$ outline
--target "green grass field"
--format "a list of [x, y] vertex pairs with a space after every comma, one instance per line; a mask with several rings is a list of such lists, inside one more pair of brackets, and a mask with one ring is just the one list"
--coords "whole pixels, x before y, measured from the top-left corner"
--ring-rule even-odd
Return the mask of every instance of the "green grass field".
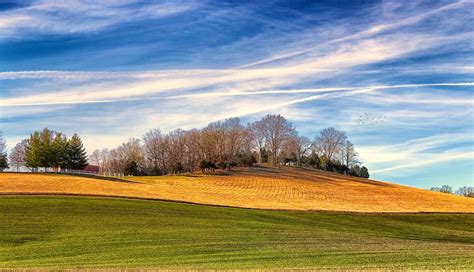
[[2, 196], [0, 200], [0, 268], [115, 268], [119, 267], [148, 268], [302, 268], [400, 268], [423, 269], [474, 269], [474, 214], [352, 214], [267, 211], [203, 206], [153, 201], [84, 197], [24, 196]]

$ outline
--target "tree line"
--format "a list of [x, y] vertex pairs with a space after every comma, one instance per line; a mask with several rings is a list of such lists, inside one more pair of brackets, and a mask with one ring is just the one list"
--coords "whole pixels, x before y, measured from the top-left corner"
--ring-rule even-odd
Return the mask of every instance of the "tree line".
[[23, 140], [16, 144], [11, 151], [9, 158], [10, 160], [10, 165], [18, 171], [21, 166], [25, 166], [29, 168], [34, 172], [38, 171], [42, 167], [46, 172], [48, 168], [53, 168], [54, 172], [66, 169], [70, 169], [79, 170], [88, 165], [87, 155], [81, 139], [76, 133], [69, 140], [65, 134], [45, 128], [42, 130], [31, 133], [29, 138]]
[[127, 175], [161, 175], [200, 171], [207, 172], [212, 172], [218, 169], [230, 171], [232, 167], [243, 166], [251, 166], [255, 163], [267, 163], [274, 166], [285, 165], [318, 169], [367, 178], [369, 177], [368, 169], [359, 162], [357, 153], [352, 143], [348, 140], [345, 132], [331, 127], [323, 130], [312, 140], [299, 134], [290, 122], [281, 115], [267, 115], [260, 120], [244, 125], [239, 118], [231, 118], [221, 121], [213, 122], [201, 129], [192, 129], [188, 130], [176, 129], [165, 134], [159, 129], [153, 129], [149, 131], [140, 139], [133, 138], [113, 149], [96, 150], [88, 157], [92, 164], [99, 166], [101, 172], [120, 173]]
[[[122, 173], [126, 175], [160, 175], [199, 171], [214, 172], [217, 168], [230, 171], [232, 167], [243, 166], [251, 166], [255, 163], [267, 163], [274, 166], [283, 165], [313, 168], [366, 178], [370, 177], [368, 169], [359, 162], [354, 146], [348, 139], [345, 132], [332, 127], [324, 129], [312, 140], [299, 134], [290, 122], [281, 115], [266, 115], [260, 120], [244, 125], [239, 118], [231, 118], [221, 121], [213, 122], [201, 129], [176, 129], [164, 134], [158, 129], [152, 129], [140, 139], [133, 138], [113, 149], [95, 150], [88, 158], [79, 136], [75, 134], [69, 139], [61, 132], [45, 129], [31, 133], [29, 138], [22, 140], [12, 149], [9, 157], [11, 166], [16, 169], [24, 165], [35, 171], [42, 167], [56, 170], [65, 169], [83, 169], [88, 163], [88, 159], [94, 165], [98, 166], [102, 173]], [[1, 140], [4, 149], [0, 150], [0, 168], [8, 166], [4, 140]], [[5, 165], [1, 165], [2, 157]]]
[[459, 187], [458, 190], [454, 191], [452, 187], [448, 185], [443, 185], [440, 187], [434, 187], [430, 188], [431, 191], [445, 193], [450, 194], [454, 194], [467, 197], [474, 197], [474, 187], [466, 186]]

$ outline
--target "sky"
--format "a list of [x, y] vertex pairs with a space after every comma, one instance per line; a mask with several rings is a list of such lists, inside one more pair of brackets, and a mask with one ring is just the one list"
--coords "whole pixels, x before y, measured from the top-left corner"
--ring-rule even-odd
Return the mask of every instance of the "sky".
[[140, 138], [147, 131], [158, 127], [164, 132], [178, 128], [201, 128], [210, 122], [238, 116], [245, 123], [256, 120], [267, 114], [282, 114], [304, 135], [313, 139], [321, 129], [331, 126], [346, 131], [359, 154], [360, 159], [369, 169], [372, 178], [423, 188], [447, 184], [454, 187], [474, 185], [474, 1], [365, 1], [361, 0], [339, 1], [107, 1], [18, 1], [0, 0], [0, 128], [10, 148], [33, 131], [45, 127], [71, 135], [77, 131], [89, 152], [97, 148], [112, 148], [132, 137]]

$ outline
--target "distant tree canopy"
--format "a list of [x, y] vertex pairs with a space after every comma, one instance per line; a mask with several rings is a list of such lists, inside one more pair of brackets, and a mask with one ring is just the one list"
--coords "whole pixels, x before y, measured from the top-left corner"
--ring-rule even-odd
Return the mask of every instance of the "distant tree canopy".
[[[16, 149], [14, 149], [18, 162], [23, 161], [24, 165], [33, 169], [36, 170], [40, 167], [49, 168], [51, 167], [57, 170], [62, 169], [75, 169], [79, 170], [84, 168], [87, 164], [87, 156], [84, 147], [80, 138], [76, 133], [68, 140], [63, 133], [52, 131], [45, 127], [42, 131], [36, 131], [31, 134], [29, 139], [22, 141]], [[23, 160], [21, 158], [21, 154], [23, 154]]]
[[177, 129], [164, 134], [158, 129], [151, 130], [144, 135], [142, 139], [131, 139], [113, 150], [95, 150], [91, 155], [90, 160], [98, 166], [101, 172], [132, 174], [174, 174], [178, 173], [200, 171], [209, 173], [219, 169], [230, 171], [233, 167], [242, 166], [251, 166], [255, 163], [269, 163], [276, 166], [281, 165], [315, 168], [360, 177], [369, 178], [369, 170], [358, 161], [358, 156], [353, 144], [347, 140], [346, 132], [331, 128], [323, 129], [313, 142], [306, 137], [300, 135], [289, 121], [281, 115], [266, 115], [260, 120], [244, 125], [239, 118], [230, 118], [223, 121], [212, 122], [202, 129], [193, 129], [189, 130]]
[[[311, 168], [335, 172], [369, 179], [369, 171], [359, 160], [353, 144], [348, 140], [345, 132], [331, 127], [323, 129], [312, 141], [308, 138], [300, 135], [289, 121], [281, 115], [267, 115], [259, 120], [245, 125], [237, 117], [210, 123], [205, 128], [188, 130], [178, 129], [163, 134], [159, 129], [150, 130], [140, 139], [132, 138], [116, 148], [96, 150], [90, 155], [89, 160], [98, 167], [102, 173], [122, 173], [126, 175], [151, 175], [174, 174], [197, 171], [212, 172], [219, 168], [223, 171], [231, 171], [233, 167], [244, 166], [248, 167], [256, 163], [268, 163], [274, 166], [282, 165]], [[12, 150], [10, 157], [13, 167], [25, 166], [37, 171], [40, 167], [56, 169], [83, 169], [88, 163], [87, 155], [80, 137], [76, 133], [69, 139], [63, 133], [46, 129], [32, 132], [29, 138], [17, 144]], [[3, 139], [0, 143], [0, 168], [7, 163], [6, 159], [5, 144]]]
[[440, 187], [434, 187], [430, 188], [431, 191], [444, 193], [451, 194], [455, 193], [456, 194], [461, 196], [470, 197], [474, 197], [474, 187], [465, 186], [459, 187], [459, 189], [454, 192], [453, 191], [452, 187], [448, 185], [443, 185]]
[[456, 194], [467, 197], [471, 197], [474, 198], [474, 187], [462, 186], [464, 187], [460, 187], [456, 192]]
[[432, 187], [430, 190], [432, 191], [445, 193], [452, 194], [453, 192], [452, 187], [448, 185], [444, 185], [441, 187]]
[[8, 168], [8, 159], [6, 149], [6, 143], [4, 139], [3, 140], [3, 135], [0, 131], [0, 171], [2, 171], [6, 168]]
[[11, 166], [15, 168], [17, 172], [18, 171], [20, 167], [25, 165], [25, 158], [28, 141], [29, 140], [25, 139], [20, 142], [16, 144], [14, 148], [11, 151], [10, 155], [9, 155]]

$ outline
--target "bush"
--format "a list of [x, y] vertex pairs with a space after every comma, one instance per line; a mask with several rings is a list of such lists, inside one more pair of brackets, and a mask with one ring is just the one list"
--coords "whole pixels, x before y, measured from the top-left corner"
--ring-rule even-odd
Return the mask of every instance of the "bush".
[[218, 164], [219, 168], [223, 170], [224, 170], [228, 167], [228, 163], [223, 161], [220, 161]]
[[134, 161], [132, 161], [128, 163], [125, 168], [124, 174], [128, 176], [129, 175], [134, 176], [138, 176], [140, 171], [139, 170], [138, 164]]
[[216, 168], [216, 166], [214, 162], [205, 160], [202, 160], [200, 163], [200, 168], [202, 172], [207, 172], [209, 171], [214, 172], [214, 171]]
[[0, 154], [0, 171], [2, 171], [6, 168], [8, 168], [8, 164], [7, 155], [6, 153], [2, 153], [4, 154]]
[[184, 172], [184, 168], [182, 164], [180, 163], [182, 162], [175, 162], [173, 165], [172, 170], [174, 174], [179, 174], [183, 172]]
[[234, 163], [237, 165], [231, 165], [231, 167], [236, 166], [240, 166], [249, 167], [253, 166], [254, 163], [257, 163], [257, 160], [255, 154], [244, 154], [241, 153], [237, 154], [237, 160], [230, 163]]
[[160, 168], [156, 167], [154, 167], [148, 170], [148, 174], [154, 176], [159, 176], [163, 175], [163, 174]]
[[362, 166], [360, 170], [360, 177], [365, 178], [369, 178], [370, 176], [368, 170], [365, 166]]

